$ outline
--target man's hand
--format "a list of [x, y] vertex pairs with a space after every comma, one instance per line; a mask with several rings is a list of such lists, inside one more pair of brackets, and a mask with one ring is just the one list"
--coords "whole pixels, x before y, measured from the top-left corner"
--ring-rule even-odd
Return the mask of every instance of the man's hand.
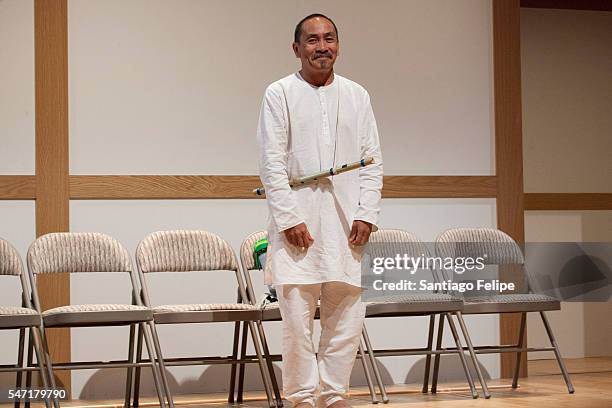
[[351, 233], [349, 237], [349, 243], [353, 245], [365, 245], [368, 241], [370, 235], [372, 231], [372, 224], [364, 221], [359, 220], [355, 220], [352, 225]]
[[304, 222], [283, 231], [287, 240], [293, 245], [300, 248], [308, 248], [313, 244], [314, 240], [311, 236]]

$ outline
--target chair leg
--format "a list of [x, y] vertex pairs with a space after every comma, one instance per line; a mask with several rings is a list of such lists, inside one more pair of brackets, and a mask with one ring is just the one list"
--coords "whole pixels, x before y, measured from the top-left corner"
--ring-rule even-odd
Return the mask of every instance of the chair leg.
[[[231, 365], [230, 380], [228, 395], [228, 403], [233, 403], [235, 398], [235, 389], [236, 373], [237, 363], [233, 362]], [[238, 353], [239, 342], [240, 330], [240, 321], [235, 322], [233, 343], [232, 352], [232, 358], [236, 360]]]
[[[34, 327], [30, 329], [32, 338], [34, 343], [34, 351], [36, 355], [38, 369], [44, 389], [49, 389], [49, 382], [46, 375], [44, 365], [44, 360], [41, 351], [41, 335], [38, 327]], [[50, 408], [51, 406], [50, 401], [51, 397], [45, 400], [45, 407]]]
[[[434, 358], [434, 367], [432, 381], [431, 389], [431, 393], [437, 393], [437, 386], [439, 370], [440, 360], [440, 354], [436, 354]], [[439, 322], [437, 336], [436, 346], [436, 350], [440, 349], [442, 345], [444, 322], [445, 315], [441, 314], [439, 317]]]
[[249, 320], [248, 325], [251, 333], [251, 337], [258, 361], [259, 366], [262, 380], [266, 394], [268, 402], [269, 407], [274, 407], [275, 405], [272, 389], [268, 375], [268, 367], [263, 357], [259, 341], [257, 332], [255, 329], [255, 322]]
[[[46, 366], [47, 375], [49, 379], [49, 384], [52, 390], [57, 390], [55, 379], [53, 372], [53, 365], [49, 350], [44, 327], [40, 327], [39, 332], [41, 337], [41, 341], [44, 365]], [[58, 398], [53, 398], [53, 404], [55, 408], [59, 408], [60, 404]]]
[[379, 402], [376, 391], [374, 385], [372, 381], [371, 373], [366, 360], [367, 357], [365, 353], [362, 339], [360, 339], [359, 348], [358, 350], [363, 367], [364, 373], [368, 387], [370, 392], [372, 404], [378, 404]]
[[468, 366], [457, 330], [453, 321], [450, 313], [448, 313], [447, 317], [450, 329], [456, 345], [458, 355], [465, 372], [466, 376], [472, 395], [474, 399], [478, 398], [478, 393], [475, 387], [473, 379]]
[[167, 378], [165, 365], [157, 331], [155, 325], [153, 321], [149, 321], [148, 324], [150, 328], [152, 336], [156, 354], [158, 359], [158, 363], [161, 376], [162, 385], [165, 391], [168, 402], [170, 408], [174, 408], [174, 404], [172, 395]]
[[[18, 353], [17, 364], [19, 368], [23, 368], [24, 357], [25, 337], [25, 333], [26, 329], [24, 328], [19, 329]], [[16, 382], [15, 389], [20, 389], [22, 385], [23, 371], [16, 371]], [[21, 399], [16, 399], [14, 403], [14, 408], [20, 408]]]
[[[32, 335], [31, 329], [28, 335], [27, 349], [26, 366], [31, 367], [33, 363], [33, 347], [34, 347], [32, 339]], [[25, 383], [26, 388], [32, 387], [33, 377], [33, 371], [27, 371], [26, 374], [26, 385]], [[30, 400], [25, 400], [25, 408], [30, 408], [31, 404]]]
[[160, 404], [161, 408], [165, 408], [166, 406], [163, 387], [161, 384], [159, 374], [157, 362], [155, 354], [155, 349], [152, 344], [151, 335], [146, 329], [145, 323], [140, 323], [141, 329], [143, 333], [145, 343], [148, 353], [151, 364], [152, 373], [156, 390]]
[[552, 346], [553, 346], [555, 355], [566, 384], [569, 393], [572, 394], [575, 392], [572, 382], [561, 355], [552, 330], [549, 323], [547, 318], [544, 312], [540, 312], [540, 315]]
[[274, 372], [274, 367], [272, 359], [270, 353], [262, 321], [258, 321], [257, 324], [258, 331], [263, 350], [264, 356], [268, 367], [268, 371], [270, 376], [270, 381], [272, 385], [276, 400], [276, 404], [277, 408], [282, 408], [283, 404], [278, 382], [276, 376]]
[[428, 335], [427, 349], [430, 353], [426, 354], [426, 358], [422, 391], [425, 395], [428, 391], [431, 362], [431, 354], [433, 343], [433, 338], [435, 322], [435, 315], [430, 315]]
[[469, 333], [461, 312], [457, 312], [456, 315], [459, 322], [460, 327], [466, 342], [477, 376], [482, 388], [485, 399], [489, 399], [491, 395], [489, 391], [488, 386], [481, 369]]
[[[242, 403], [243, 401], [244, 375], [245, 377], [245, 363], [239, 363], [238, 383], [237, 398], [236, 403]], [[244, 323], [243, 321], [242, 328], [241, 348], [240, 355], [240, 359], [244, 359], [246, 355], [247, 342], [248, 334], [248, 327], [245, 321]]]
[[[522, 355], [522, 351], [518, 351], [516, 354], [516, 359], [514, 373], [513, 375], [512, 388], [516, 389], [518, 385], [518, 380], [520, 368], [521, 359]], [[526, 311], [521, 314], [521, 320], [519, 334], [519, 338], [517, 344], [517, 348], [522, 349], [524, 346], [524, 335], [526, 323]]]
[[[133, 407], [139, 407], [139, 394], [140, 388], [141, 370], [142, 366], [136, 366], [135, 373], [134, 386]], [[137, 332], [136, 360], [136, 362], [139, 363], [142, 361], [142, 350], [143, 336], [142, 329], [140, 325], [138, 325]]]
[[[131, 396], [132, 380], [134, 368], [135, 367], [131, 366], [127, 368], [126, 379], [126, 383], [124, 405], [125, 408], [130, 408], [131, 402]], [[129, 363], [134, 363], [134, 348], [135, 330], [135, 326], [133, 323], [130, 327], [129, 337], [128, 352], [128, 359]]]
[[376, 362], [375, 356], [366, 326], [364, 323], [362, 330], [362, 336], [364, 340], [370, 360], [377, 384], [378, 384], [382, 399], [385, 404], [389, 402], [389, 399], [387, 395], [386, 388], [382, 380], [381, 374]]

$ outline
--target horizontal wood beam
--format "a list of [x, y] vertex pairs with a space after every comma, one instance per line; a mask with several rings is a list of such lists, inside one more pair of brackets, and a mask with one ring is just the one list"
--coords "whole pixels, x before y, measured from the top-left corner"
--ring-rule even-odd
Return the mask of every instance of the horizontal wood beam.
[[530, 8], [564, 9], [582, 10], [605, 11], [612, 11], [612, 1], [608, 0], [521, 0], [520, 5], [521, 7]]
[[[253, 194], [252, 190], [260, 185], [259, 176], [227, 175], [176, 175], [77, 175], [70, 177], [70, 199], [96, 199], [100, 200], [113, 199], [247, 199], [262, 198]], [[384, 176], [383, 198], [469, 198], [496, 197], [496, 176]]]
[[612, 193], [525, 193], [525, 209], [528, 210], [593, 210], [612, 210]]
[[0, 175], [0, 200], [32, 200], [36, 198], [36, 178], [34, 175], [30, 176], [26, 175]]
[[223, 199], [258, 198], [251, 191], [260, 185], [259, 177], [253, 176], [214, 175], [210, 176], [198, 175], [106, 175], [97, 176], [84, 175], [70, 177], [70, 199], [208, 199]]
[[384, 198], [494, 198], [497, 193], [497, 180], [495, 176], [384, 176], [383, 195]]

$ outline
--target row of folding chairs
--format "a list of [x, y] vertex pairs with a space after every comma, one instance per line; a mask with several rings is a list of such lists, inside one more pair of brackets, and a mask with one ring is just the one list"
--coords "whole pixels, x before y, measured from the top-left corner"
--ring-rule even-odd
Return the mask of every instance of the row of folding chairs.
[[[17, 371], [17, 387], [21, 386], [23, 371], [27, 373], [26, 383], [30, 384], [32, 371], [39, 371], [43, 387], [56, 387], [53, 372], [61, 369], [127, 368], [125, 406], [139, 406], [140, 371], [144, 367], [151, 368], [160, 406], [174, 405], [165, 367], [201, 364], [231, 364], [229, 402], [242, 402], [245, 367], [247, 363], [258, 363], [269, 406], [282, 406], [282, 400], [273, 365], [281, 356], [270, 353], [263, 323], [282, 319], [275, 303], [259, 306], [251, 274], [256, 272], [252, 253], [254, 243], [265, 236], [265, 231], [249, 235], [241, 246], [239, 263], [231, 246], [217, 235], [204, 231], [164, 231], [151, 234], [141, 241], [136, 251], [137, 268], [133, 268], [130, 254], [120, 243], [107, 235], [96, 233], [56, 233], [42, 236], [30, 246], [27, 256], [27, 275], [19, 255], [6, 241], [0, 241], [0, 274], [20, 277], [22, 292], [22, 307], [0, 307], [0, 329], [20, 329], [18, 360], [16, 365], [0, 366], [0, 371]], [[427, 392], [432, 355], [434, 364], [431, 392], [436, 392], [441, 354], [458, 354], [473, 396], [478, 396], [453, 318], [457, 319], [485, 397], [490, 395], [478, 363], [476, 354], [495, 352], [515, 352], [518, 358], [512, 387], [516, 387], [521, 352], [544, 350], [554, 351], [570, 392], [573, 388], [543, 311], [560, 309], [559, 301], [532, 294], [504, 296], [478, 300], [472, 304], [445, 292], [368, 300], [365, 315], [369, 318], [418, 316], [430, 316], [427, 346], [419, 349], [375, 350], [365, 326], [359, 352], [373, 403], [379, 402], [368, 364], [373, 373], [384, 403], [388, 398], [376, 361], [378, 356], [426, 354], [426, 367], [422, 391]], [[36, 288], [36, 281], [40, 274], [96, 272], [122, 272], [130, 275], [132, 304], [92, 304], [64, 306], [42, 311]], [[233, 271], [237, 282], [237, 300], [231, 303], [152, 306], [145, 275], [157, 272], [213, 271]], [[52, 363], [47, 346], [47, 327], [129, 326], [128, 359], [106, 362], [72, 362]], [[232, 354], [228, 356], [204, 356], [185, 358], [164, 358], [156, 327], [161, 324], [207, 323], [208, 322], [235, 322]], [[462, 315], [521, 312], [522, 318], [518, 345], [473, 347]], [[396, 230], [380, 230], [372, 235], [371, 242], [389, 245], [393, 252], [422, 254], [425, 249], [412, 233]], [[531, 349], [524, 346], [525, 313], [539, 311], [552, 344], [551, 348]], [[487, 242], [514, 242], [503, 232], [491, 229], [458, 229], [448, 231], [439, 237], [438, 242], [460, 241]], [[522, 263], [522, 256], [519, 250], [488, 258], [498, 263]], [[30, 329], [28, 354], [36, 353], [37, 365], [23, 363], [25, 329]], [[443, 348], [441, 344], [445, 320], [450, 327], [456, 347]], [[249, 332], [256, 355], [247, 355], [246, 349]], [[432, 348], [436, 315], [439, 319], [436, 348]], [[143, 341], [147, 348], [148, 358], [142, 358]], [[53, 399], [45, 404], [59, 406], [59, 399]]]
[[[442, 354], [453, 354], [458, 356], [473, 398], [477, 398], [479, 394], [474, 383], [461, 339], [463, 337], [473, 367], [485, 398], [490, 398], [490, 392], [477, 355], [495, 353], [516, 353], [516, 360], [511, 388], [517, 388], [522, 354], [527, 352], [542, 351], [554, 352], [569, 393], [573, 393], [574, 389], [546, 315], [546, 311], [560, 310], [560, 301], [544, 294], [530, 293], [528, 286], [523, 293], [501, 294], [473, 297], [464, 297], [457, 293], [443, 292], [390, 295], [366, 299], [366, 322], [363, 327], [359, 355], [364, 365], [364, 374], [369, 387], [373, 404], [378, 401], [369, 369], [366, 365], [366, 354], [383, 402], [389, 401], [377, 362], [377, 357], [419, 355], [425, 355], [425, 366], [422, 391], [436, 393]], [[486, 264], [502, 267], [515, 266], [510, 272], [525, 272], [522, 268], [524, 260], [520, 246], [509, 236], [500, 230], [489, 228], [458, 228], [448, 230], [437, 236], [435, 248], [436, 255], [443, 258], [449, 257], [476, 258], [487, 253]], [[408, 317], [429, 316], [429, 324], [426, 346], [420, 348], [374, 349], [366, 326], [368, 319]], [[474, 346], [463, 315], [488, 315], [520, 312], [521, 318], [516, 344]], [[395, 229], [381, 229], [370, 236], [370, 257], [387, 257], [394, 258], [396, 254], [405, 254], [409, 257], [429, 256], [431, 250], [411, 232]], [[267, 236], [265, 230], [249, 235], [241, 246], [240, 255], [250, 299], [256, 299], [250, 274], [257, 271], [252, 253], [255, 242]], [[527, 312], [538, 312], [550, 341], [550, 347], [530, 348], [524, 344]], [[277, 304], [270, 303], [263, 310], [263, 322], [281, 320]], [[442, 342], [446, 323], [450, 329], [455, 347], [443, 347]], [[434, 281], [449, 280], [453, 278], [434, 268], [430, 270]], [[280, 360], [281, 355], [272, 355], [267, 361]], [[267, 343], [263, 334], [262, 339], [264, 349], [268, 356]], [[434, 337], [437, 316], [438, 320], [437, 332]], [[433, 357], [433, 373], [430, 371]], [[459, 322], [459, 331], [454, 321]], [[435, 349], [432, 343], [436, 337]], [[238, 395], [243, 393], [239, 388]]]
[[[133, 268], [130, 254], [120, 243], [111, 237], [98, 233], [51, 233], [38, 238], [30, 247], [27, 254], [27, 274], [16, 250], [7, 241], [0, 241], [0, 274], [20, 277], [22, 306], [0, 307], [0, 329], [20, 329], [18, 364], [1, 366], [0, 371], [17, 371], [17, 388], [21, 388], [23, 371], [27, 373], [26, 386], [31, 385], [32, 371], [39, 371], [43, 388], [57, 389], [54, 372], [60, 370], [111, 368], [127, 368], [125, 407], [139, 405], [140, 372], [143, 367], [151, 367], [160, 407], [174, 406], [166, 371], [167, 366], [231, 363], [258, 363], [264, 383], [268, 387], [267, 370], [253, 324], [261, 318], [261, 310], [248, 302], [239, 264], [231, 246], [217, 235], [204, 231], [165, 231], [151, 234], [141, 241], [136, 252], [137, 268]], [[239, 360], [228, 356], [203, 356], [191, 358], [163, 358], [162, 349], [157, 332], [157, 325], [220, 322], [243, 322], [251, 326], [252, 339], [257, 357]], [[37, 281], [42, 274], [73, 273], [83, 274], [88, 272], [127, 273], [130, 279], [129, 291], [131, 302], [123, 304], [91, 304], [69, 305], [43, 310], [37, 291]], [[235, 274], [238, 284], [238, 301], [226, 303], [176, 304], [152, 306], [145, 275], [155, 272], [184, 272], [188, 271], [230, 271]], [[129, 326], [128, 359], [107, 362], [87, 361], [53, 363], [49, 353], [47, 329], [62, 327], [97, 327], [102, 326]], [[24, 368], [24, 338], [26, 329], [30, 330], [29, 354], [35, 351], [38, 365], [27, 364]], [[59, 407], [59, 398], [45, 400], [45, 405]], [[148, 358], [142, 358], [143, 341], [148, 353]], [[268, 388], [268, 404], [273, 405]]]

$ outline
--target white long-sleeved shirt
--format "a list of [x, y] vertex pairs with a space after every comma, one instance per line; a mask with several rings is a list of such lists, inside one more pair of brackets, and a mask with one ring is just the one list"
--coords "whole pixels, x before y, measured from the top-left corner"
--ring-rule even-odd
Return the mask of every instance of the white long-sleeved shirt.
[[[267, 284], [305, 284], [338, 281], [360, 286], [360, 264], [362, 248], [349, 246], [348, 240], [353, 220], [363, 220], [377, 226], [382, 185], [382, 161], [377, 127], [367, 91], [357, 83], [335, 74], [332, 83], [326, 86], [316, 87], [305, 81], [298, 72], [271, 84], [266, 90], [262, 104], [257, 135], [259, 154], [260, 178], [265, 188], [270, 217], [268, 227], [268, 248], [265, 279]], [[321, 180], [315, 183], [291, 189], [288, 181], [360, 159], [373, 156], [375, 164]], [[304, 222], [314, 240], [313, 245], [306, 250], [294, 247], [285, 238], [283, 231]]]

